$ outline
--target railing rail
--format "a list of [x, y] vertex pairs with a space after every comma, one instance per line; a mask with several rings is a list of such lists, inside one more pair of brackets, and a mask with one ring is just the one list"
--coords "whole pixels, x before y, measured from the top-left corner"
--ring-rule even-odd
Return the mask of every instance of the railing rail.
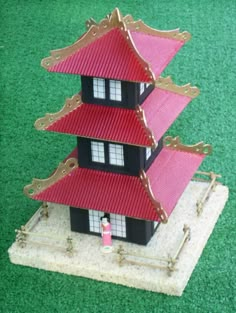
[[[190, 240], [190, 228], [186, 225], [184, 225], [183, 230], [184, 234], [182, 239], [173, 255], [173, 257], [169, 255], [167, 258], [161, 257], [156, 257], [139, 254], [138, 253], [125, 251], [122, 245], [120, 245], [118, 249], [114, 251], [118, 256], [118, 262], [121, 267], [124, 263], [132, 264], [130, 265], [136, 265], [150, 267], [156, 269], [166, 270], [169, 276], [173, 272], [177, 270], [176, 265], [179, 259], [180, 254], [184, 247], [185, 243], [189, 240]], [[147, 261], [152, 261], [152, 263], [151, 263]]]
[[[61, 249], [65, 249], [68, 255], [72, 255], [74, 250], [73, 245], [73, 239], [69, 235], [66, 237], [58, 236], [47, 233], [35, 232], [32, 231], [35, 226], [44, 218], [49, 218], [49, 213], [47, 203], [44, 202], [42, 205], [35, 213], [25, 225], [21, 226], [21, 228], [15, 230], [16, 234], [16, 241], [23, 249], [27, 244], [29, 242], [43, 246], [52, 246]], [[43, 240], [38, 241], [31, 238], [39, 238]], [[52, 243], [49, 241], [55, 241]]]
[[217, 182], [217, 178], [219, 178], [222, 176], [213, 172], [205, 172], [197, 171], [196, 174], [198, 175], [207, 176], [207, 179], [196, 177], [193, 178], [193, 180], [199, 181], [208, 182], [209, 184], [201, 199], [196, 202], [196, 207], [197, 215], [200, 216], [203, 211], [204, 206], [212, 191], [215, 191], [216, 185], [221, 183]]

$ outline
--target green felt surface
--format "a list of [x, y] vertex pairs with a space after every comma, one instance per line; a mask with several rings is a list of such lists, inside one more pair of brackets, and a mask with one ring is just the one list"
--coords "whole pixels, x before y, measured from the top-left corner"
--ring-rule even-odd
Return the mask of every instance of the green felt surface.
[[[194, 1], [173, 0], [167, 1], [116, 1], [112, 0], [96, 1], [48, 1], [44, 0], [20, 1], [6, 1], [0, 0], [0, 63], [1, 67], [0, 96], [0, 160], [0, 181], [0, 312], [203, 312], [235, 312], [234, 292], [235, 280], [235, 135], [235, 88], [236, 84], [235, 65], [235, 32], [236, 0], [222, 1], [204, 0]], [[70, 97], [80, 89], [80, 77], [46, 72], [40, 65], [41, 59], [49, 55], [50, 50], [67, 46], [75, 41], [83, 33], [85, 20], [92, 16], [98, 21], [117, 6], [126, 14], [131, 13], [135, 19], [142, 18], [147, 24], [160, 29], [173, 29], [177, 27], [190, 32], [193, 38], [179, 53], [165, 71], [165, 75], [171, 74], [175, 82], [181, 84], [189, 82], [200, 87], [201, 95], [191, 103], [169, 131], [170, 135], [180, 135], [185, 143], [195, 143], [202, 140], [213, 145], [214, 153], [204, 161], [201, 170], [212, 170], [223, 175], [222, 182], [230, 187], [230, 198], [220, 218], [182, 297], [178, 298], [91, 280], [10, 264], [7, 250], [15, 238], [14, 230], [25, 223], [36, 210], [40, 204], [25, 197], [22, 192], [23, 186], [31, 182], [33, 177], [45, 178], [69, 152], [76, 143], [75, 138], [65, 135], [36, 131], [33, 125], [35, 120], [48, 112], [56, 112], [63, 106], [65, 98]]]

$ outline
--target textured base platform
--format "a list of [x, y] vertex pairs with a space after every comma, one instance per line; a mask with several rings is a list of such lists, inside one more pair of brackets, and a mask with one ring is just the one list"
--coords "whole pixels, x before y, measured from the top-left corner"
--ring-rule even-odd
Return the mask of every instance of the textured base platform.
[[[31, 230], [34, 234], [26, 235], [26, 246], [22, 248], [16, 241], [9, 249], [9, 255], [12, 263], [30, 266], [52, 271], [87, 277], [98, 280], [110, 282], [172, 295], [180, 296], [185, 288], [220, 214], [224, 207], [228, 197], [228, 188], [221, 185], [216, 185], [216, 190], [212, 192], [204, 207], [202, 214], [198, 217], [196, 211], [196, 202], [204, 193], [209, 184], [200, 182], [190, 182], [166, 225], [161, 224], [154, 236], [147, 246], [140, 246], [113, 239], [113, 253], [105, 254], [101, 252], [101, 237], [79, 234], [70, 232], [69, 217], [69, 208], [65, 206], [49, 204], [49, 219], [40, 219]], [[120, 245], [131, 254], [141, 254], [141, 256], [166, 258], [174, 254], [183, 238], [183, 224], [188, 224], [191, 230], [191, 239], [185, 243], [176, 264], [176, 270], [169, 277], [166, 270], [158, 269], [143, 265], [124, 264], [120, 266], [118, 262], [118, 256], [115, 252]], [[74, 251], [70, 257], [66, 252], [67, 244], [66, 240], [68, 236], [72, 236]], [[132, 260], [140, 262], [140, 258], [132, 257]], [[48, 234], [52, 235], [50, 239], [46, 238]]]

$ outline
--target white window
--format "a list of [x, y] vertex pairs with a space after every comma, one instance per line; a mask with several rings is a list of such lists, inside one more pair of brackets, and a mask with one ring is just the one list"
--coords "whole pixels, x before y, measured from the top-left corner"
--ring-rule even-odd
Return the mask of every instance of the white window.
[[89, 210], [89, 230], [92, 232], [101, 233], [101, 217], [104, 216], [104, 212], [92, 210]]
[[[123, 216], [115, 214], [110, 214], [111, 231], [113, 236], [121, 237], [126, 238], [126, 225], [125, 216]], [[89, 210], [89, 231], [97, 233], [101, 233], [101, 219], [104, 215], [104, 212], [101, 211]]]
[[110, 99], [111, 100], [121, 101], [122, 97], [121, 96], [121, 81], [111, 80], [109, 82]]
[[124, 156], [123, 147], [122, 145], [114, 144], [109, 144], [109, 163], [112, 165], [124, 166]]
[[91, 141], [91, 147], [92, 161], [94, 162], [105, 163], [104, 145], [104, 143], [100, 142]]
[[151, 155], [152, 151], [151, 153], [151, 148], [149, 147], [147, 148], [146, 149], [146, 160], [148, 160]]
[[144, 91], [145, 87], [145, 83], [140, 83], [140, 96]]
[[156, 228], [159, 224], [159, 222], [155, 221], [154, 222], [154, 229], [156, 229]]
[[93, 94], [94, 98], [106, 99], [105, 98], [105, 80], [100, 78], [93, 78]]
[[110, 214], [110, 219], [112, 231], [112, 235], [119, 237], [127, 238], [126, 237], [126, 225], [125, 216], [114, 214]]
[[145, 86], [145, 88], [148, 88], [150, 85], [150, 83], [146, 83]]

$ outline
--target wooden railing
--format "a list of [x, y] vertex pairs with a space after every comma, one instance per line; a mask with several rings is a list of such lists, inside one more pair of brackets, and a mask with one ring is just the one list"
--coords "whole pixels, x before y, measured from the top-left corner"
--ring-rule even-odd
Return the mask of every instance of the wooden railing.
[[211, 192], [216, 190], [215, 189], [217, 184], [221, 184], [217, 181], [217, 178], [219, 178], [222, 176], [218, 174], [216, 174], [213, 172], [204, 172], [198, 171], [197, 170], [196, 175], [205, 176], [208, 178], [201, 178], [203, 177], [194, 176], [193, 180], [198, 181], [205, 182], [209, 183], [209, 184], [205, 192], [201, 198], [201, 199], [196, 202], [196, 207], [197, 215], [200, 216], [203, 211], [204, 206], [206, 202], [210, 196]]
[[148, 256], [132, 252], [125, 251], [122, 245], [120, 245], [118, 249], [114, 251], [118, 256], [118, 262], [121, 267], [124, 263], [141, 266], [150, 267], [156, 269], [166, 270], [168, 274], [169, 275], [170, 275], [175, 271], [177, 270], [176, 266], [180, 256], [182, 250], [183, 250], [184, 246], [189, 239], [190, 241], [190, 228], [186, 225], [184, 225], [183, 230], [184, 234], [182, 239], [172, 257], [170, 254], [167, 258], [161, 257], [156, 257]]
[[[15, 229], [16, 235], [16, 241], [23, 249], [27, 244], [29, 242], [36, 244], [40, 246], [48, 246], [58, 248], [64, 250], [69, 256], [73, 256], [73, 239], [69, 236], [65, 237], [57, 236], [47, 233], [35, 232], [33, 230], [34, 228], [41, 220], [49, 217], [49, 213], [47, 204], [43, 202], [43, 204], [35, 213], [26, 224], [19, 229]], [[39, 238], [39, 241], [38, 241], [33, 238]]]

